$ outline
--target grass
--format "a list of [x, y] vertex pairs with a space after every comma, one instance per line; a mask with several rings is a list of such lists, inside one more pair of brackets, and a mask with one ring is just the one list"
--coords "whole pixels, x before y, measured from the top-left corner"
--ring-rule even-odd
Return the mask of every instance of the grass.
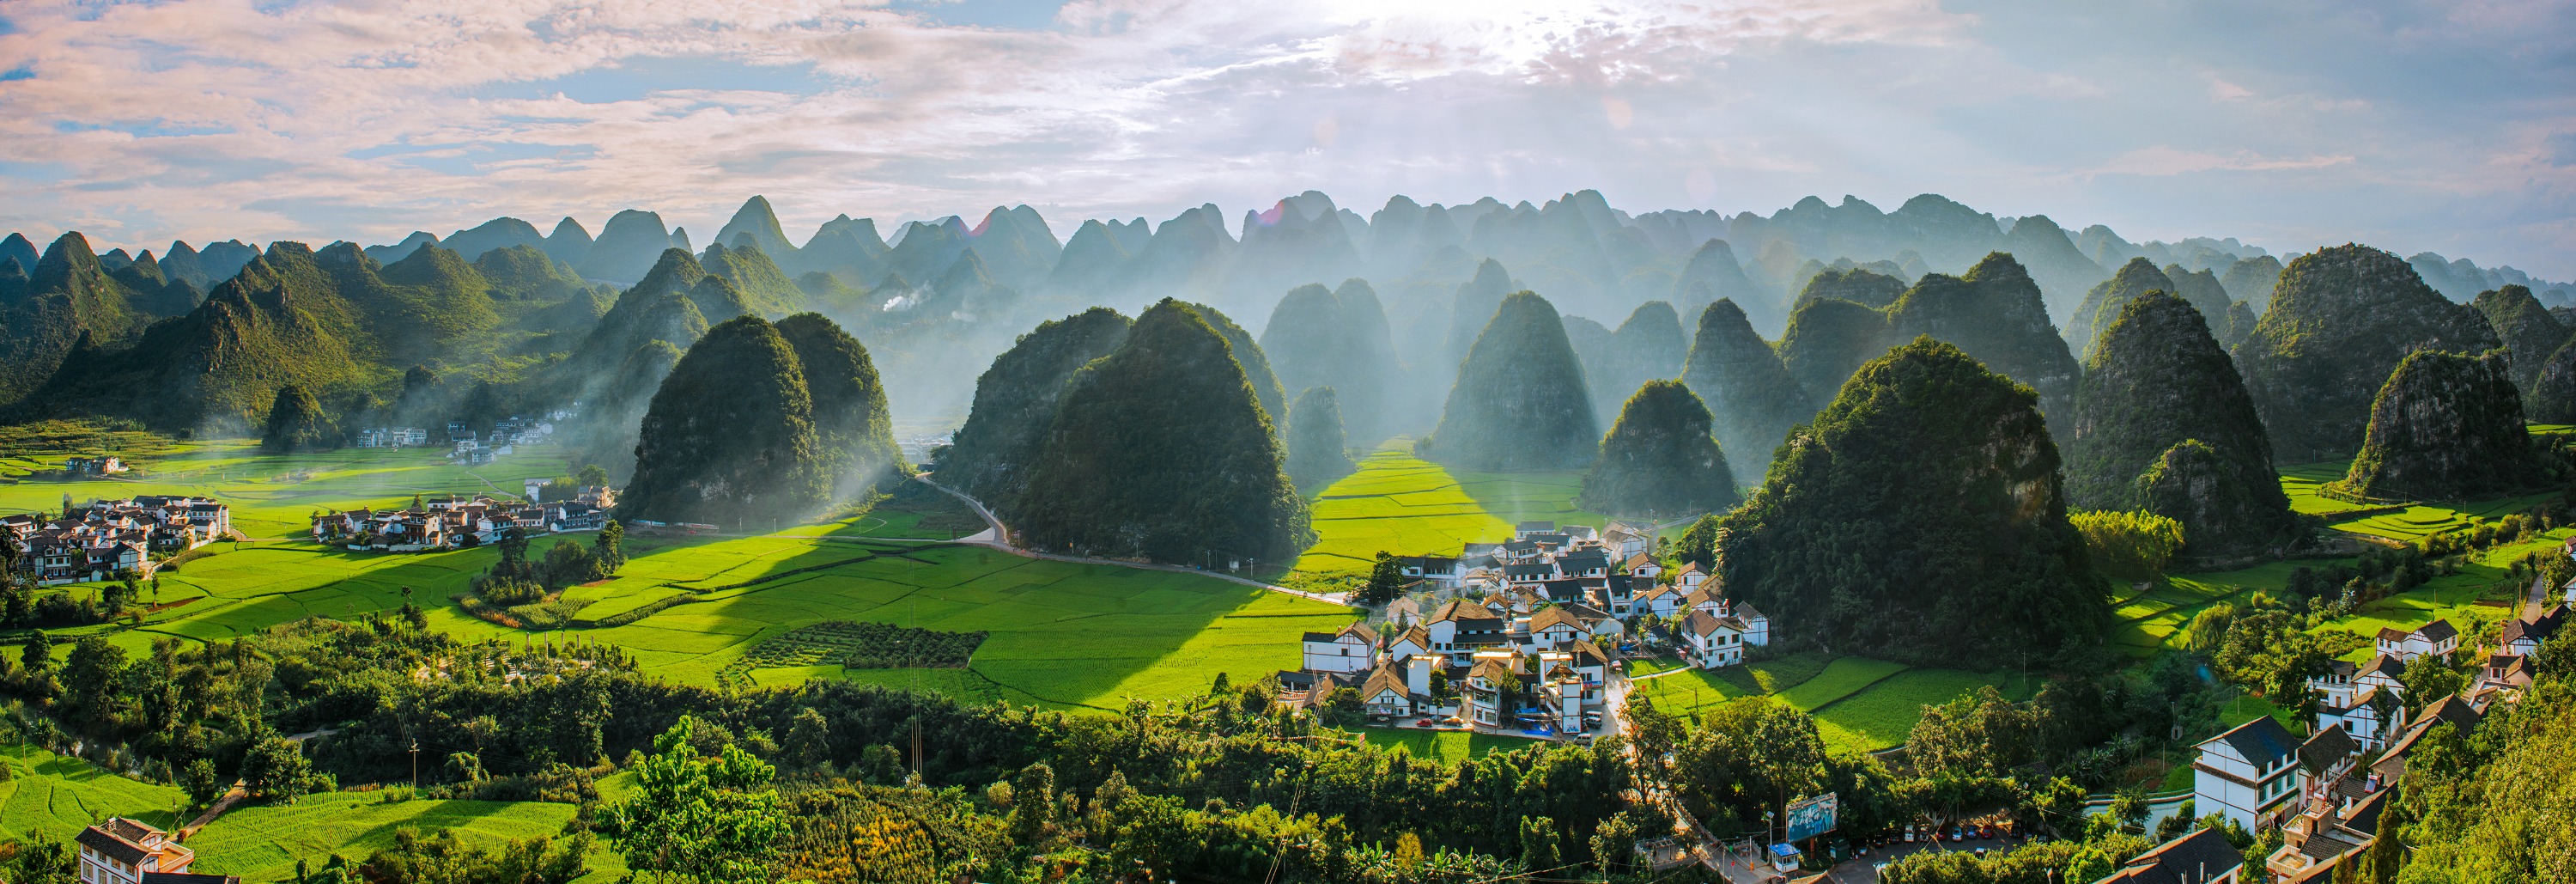
[[[992, 550], [894, 538], [961, 529], [970, 512], [950, 499], [899, 495], [866, 514], [744, 537], [629, 538], [630, 563], [616, 578], [566, 590], [580, 638], [621, 646], [649, 673], [683, 683], [717, 685], [729, 666], [751, 684], [786, 685], [817, 677], [938, 687], [968, 698], [1115, 708], [1128, 699], [1199, 695], [1221, 671], [1239, 680], [1298, 665], [1298, 634], [1339, 628], [1354, 612], [1202, 575], [1027, 559]], [[57, 632], [60, 643], [99, 633], [131, 653], [145, 653], [154, 640], [223, 640], [312, 615], [347, 619], [400, 608], [407, 595], [428, 610], [431, 625], [466, 640], [539, 638], [472, 618], [449, 602], [498, 557], [492, 548], [407, 555], [351, 552], [296, 539], [311, 511], [406, 502], [416, 493], [517, 490], [519, 478], [561, 474], [565, 464], [536, 455], [468, 468], [444, 463], [434, 452], [353, 450], [287, 458], [262, 455], [244, 441], [169, 445], [135, 480], [0, 483], [0, 512], [56, 508], [65, 492], [78, 499], [151, 493], [211, 494], [234, 505], [235, 524], [259, 540], [210, 546], [211, 554], [165, 572], [144, 599], [164, 605], [132, 629], [122, 622]], [[852, 674], [796, 658], [739, 665], [755, 647], [800, 627], [837, 620], [992, 634], [968, 670], [883, 670]]]
[[[448, 830], [470, 845], [488, 848], [510, 840], [557, 835], [576, 812], [572, 804], [421, 799], [399, 800], [407, 789], [374, 792], [338, 792], [306, 796], [294, 804], [259, 805], [232, 810], [189, 839], [200, 858], [191, 871], [242, 876], [245, 881], [292, 881], [299, 858], [317, 869], [335, 853], [354, 861], [393, 845], [396, 832], [407, 827], [425, 836]], [[595, 850], [591, 878], [614, 877], [597, 869], [603, 858], [613, 861], [615, 855]]]
[[1412, 729], [1367, 727], [1360, 731], [1368, 744], [1382, 748], [1405, 747], [1415, 759], [1435, 760], [1445, 765], [1493, 752], [1519, 749], [1539, 742], [1528, 738], [1484, 734], [1461, 731], [1432, 731]]
[[2035, 680], [2016, 674], [1980, 674], [1951, 669], [1909, 668], [1899, 663], [1852, 656], [1833, 658], [1807, 652], [1753, 664], [1715, 670], [1688, 670], [1635, 683], [1635, 696], [1647, 698], [1662, 712], [1685, 716], [1740, 697], [1768, 696], [1814, 714], [1820, 733], [1830, 748], [1872, 752], [1901, 744], [1921, 716], [1923, 706], [1948, 702], [1990, 684], [2001, 686], [2009, 699], [2026, 700], [2036, 691]]
[[78, 758], [61, 756], [30, 745], [0, 746], [0, 765], [6, 765], [10, 780], [0, 784], [0, 831], [12, 836], [31, 831], [67, 840], [100, 817], [125, 816], [166, 828], [173, 824], [175, 813], [186, 801], [177, 788], [140, 782], [108, 772]]
[[1380, 551], [1404, 555], [1456, 554], [1468, 543], [1506, 540], [1517, 521], [1536, 520], [1602, 526], [1604, 517], [1576, 509], [1572, 501], [1579, 488], [1580, 472], [1509, 474], [1457, 472], [1413, 456], [1409, 440], [1396, 439], [1358, 461], [1359, 470], [1321, 490], [1312, 510], [1319, 541], [1300, 556], [1293, 570], [1314, 577], [1365, 576]]

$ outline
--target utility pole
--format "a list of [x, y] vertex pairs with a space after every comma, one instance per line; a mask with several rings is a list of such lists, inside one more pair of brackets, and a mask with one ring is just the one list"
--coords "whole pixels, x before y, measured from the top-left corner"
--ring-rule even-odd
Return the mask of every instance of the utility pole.
[[412, 786], [416, 791], [418, 783], [418, 760], [419, 746], [415, 739], [411, 744], [409, 750], [412, 766]]

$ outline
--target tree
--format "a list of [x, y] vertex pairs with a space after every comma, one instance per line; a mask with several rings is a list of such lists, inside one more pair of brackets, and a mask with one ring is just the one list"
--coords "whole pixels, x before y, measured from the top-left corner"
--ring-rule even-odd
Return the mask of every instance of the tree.
[[1023, 768], [1012, 781], [1012, 800], [1008, 817], [1008, 824], [1014, 843], [1035, 848], [1051, 834], [1055, 801], [1055, 779], [1053, 769], [1041, 761]]
[[1546, 875], [1562, 866], [1559, 835], [1555, 822], [1547, 816], [1530, 816], [1520, 819], [1521, 847], [1520, 863], [1525, 872], [1534, 875]]
[[299, 743], [281, 738], [270, 738], [254, 743], [243, 760], [242, 775], [248, 793], [253, 797], [293, 803], [298, 798], [315, 790], [323, 781], [313, 773], [310, 762], [303, 754]]
[[1364, 604], [1382, 605], [1392, 601], [1401, 595], [1405, 580], [1402, 570], [1402, 560], [1383, 550], [1378, 553], [1369, 578], [1357, 600]]
[[609, 480], [607, 471], [597, 463], [585, 464], [576, 474], [575, 483], [577, 487], [592, 488], [603, 488], [607, 486]]
[[40, 677], [50, 672], [55, 664], [51, 655], [52, 641], [44, 630], [34, 630], [22, 648], [21, 661], [22, 668], [32, 677]]
[[2067, 520], [2083, 538], [2094, 563], [2105, 575], [2127, 580], [2146, 580], [2162, 573], [2186, 542], [2184, 526], [2174, 519], [2144, 511], [2122, 512], [2095, 512], [2072, 512]]
[[229, 789], [220, 780], [218, 772], [212, 760], [201, 757], [191, 760], [181, 771], [178, 784], [187, 796], [192, 806], [202, 807], [209, 806]]
[[788, 754], [799, 766], [809, 768], [819, 765], [830, 757], [829, 725], [820, 712], [811, 707], [800, 707], [793, 717], [784, 746]]
[[66, 658], [62, 676], [65, 692], [66, 714], [73, 719], [96, 717], [104, 720], [112, 711], [106, 707], [113, 698], [112, 690], [124, 666], [125, 651], [108, 642], [106, 636], [93, 636], [81, 639]]
[[613, 574], [622, 567], [626, 560], [622, 547], [624, 531], [621, 523], [613, 519], [606, 521], [594, 540], [594, 553], [609, 574]]
[[654, 741], [656, 751], [635, 766], [636, 780], [632, 796], [604, 808], [602, 825], [630, 868], [656, 875], [660, 880], [706, 884], [747, 884], [772, 880], [771, 862], [789, 823], [773, 783], [774, 768], [728, 742], [713, 759], [700, 756], [690, 748], [698, 723], [685, 714]]
[[2438, 699], [2456, 694], [2466, 687], [2467, 678], [2434, 655], [2424, 655], [2409, 661], [2399, 675], [2399, 683], [2404, 688], [2403, 696], [2409, 713], [2418, 711]]

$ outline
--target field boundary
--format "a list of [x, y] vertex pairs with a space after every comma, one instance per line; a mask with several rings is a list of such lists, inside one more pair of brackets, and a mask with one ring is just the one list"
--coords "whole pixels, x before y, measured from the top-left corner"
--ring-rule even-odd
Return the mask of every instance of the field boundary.
[[[1919, 667], [1903, 666], [1863, 685], [1845, 694], [1804, 710], [1810, 717], [1815, 716], [1836, 705], [1866, 693], [1884, 683], [1908, 672], [1916, 671]], [[1764, 695], [1777, 698], [1778, 693]]]

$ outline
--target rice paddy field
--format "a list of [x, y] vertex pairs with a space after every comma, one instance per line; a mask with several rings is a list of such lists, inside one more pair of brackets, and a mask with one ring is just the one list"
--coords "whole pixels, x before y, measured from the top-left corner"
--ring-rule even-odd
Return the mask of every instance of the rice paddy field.
[[[747, 536], [680, 538], [629, 537], [630, 564], [615, 578], [565, 591], [577, 609], [570, 628], [541, 635], [477, 620], [449, 602], [498, 557], [493, 548], [410, 554], [349, 552], [293, 538], [312, 511], [402, 502], [415, 493], [517, 491], [522, 478], [561, 475], [566, 464], [537, 455], [470, 467], [447, 464], [433, 452], [351, 451], [287, 458], [264, 455], [243, 443], [180, 443], [143, 463], [139, 478], [0, 485], [0, 513], [57, 508], [66, 492], [76, 499], [156, 493], [210, 494], [235, 506], [235, 523], [254, 540], [218, 543], [146, 586], [143, 600], [152, 606], [138, 627], [119, 623], [55, 632], [58, 643], [101, 632], [131, 652], [144, 652], [154, 640], [221, 640], [310, 616], [349, 618], [399, 608], [408, 596], [428, 610], [431, 625], [468, 640], [587, 641], [622, 646], [650, 673], [684, 683], [786, 685], [823, 677], [929, 687], [966, 697], [1070, 707], [1122, 705], [1125, 699], [1196, 696], [1222, 671], [1240, 679], [1298, 665], [1298, 635], [1335, 629], [1355, 616], [1350, 610], [1198, 574], [1022, 558], [986, 548], [922, 539], [963, 534], [960, 514], [934, 501]], [[832, 665], [736, 666], [764, 641], [803, 626], [833, 620], [866, 621], [946, 631], [991, 633], [966, 668], [844, 671]], [[590, 537], [536, 538], [538, 548]]]
[[1403, 555], [1457, 554], [1466, 543], [1506, 540], [1516, 522], [1534, 520], [1602, 526], [1604, 517], [1577, 509], [1572, 502], [1580, 486], [1580, 472], [1492, 474], [1455, 471], [1413, 456], [1410, 439], [1398, 438], [1358, 461], [1359, 469], [1318, 492], [1313, 508], [1314, 526], [1320, 540], [1297, 560], [1294, 571], [1311, 577], [1365, 576], [1380, 551]]
[[1526, 747], [1540, 741], [1526, 738], [1459, 731], [1432, 731], [1426, 730], [1370, 727], [1359, 730], [1367, 744], [1384, 748], [1403, 746], [1415, 759], [1436, 760], [1444, 765], [1496, 751], [1508, 751]]
[[1714, 671], [1686, 669], [1636, 682], [1632, 696], [1650, 699], [1659, 711], [1684, 716], [1737, 698], [1767, 696], [1812, 713], [1829, 748], [1876, 751], [1901, 745], [1927, 705], [1941, 704], [1994, 684], [2013, 700], [2028, 699], [2036, 690], [2036, 680], [2017, 672], [1981, 674], [1949, 669], [1908, 667], [1897, 663], [1854, 656], [1828, 658], [1806, 652]]
[[[397, 831], [408, 828], [425, 835], [451, 830], [466, 844], [488, 848], [509, 840], [557, 835], [576, 810], [571, 804], [412, 799], [407, 790], [319, 793], [290, 804], [245, 805], [218, 818], [186, 842], [201, 857], [191, 871], [241, 876], [247, 882], [295, 881], [295, 862], [300, 858], [317, 868], [334, 852], [355, 861], [392, 844]], [[28, 745], [0, 746], [0, 762], [11, 776], [0, 784], [0, 830], [13, 836], [30, 832], [67, 840], [98, 819], [121, 815], [167, 829], [186, 822], [173, 815], [185, 802], [179, 789], [132, 780], [82, 761]], [[625, 869], [621, 858], [602, 842], [586, 857], [592, 871], [580, 880], [597, 884], [616, 880]]]

